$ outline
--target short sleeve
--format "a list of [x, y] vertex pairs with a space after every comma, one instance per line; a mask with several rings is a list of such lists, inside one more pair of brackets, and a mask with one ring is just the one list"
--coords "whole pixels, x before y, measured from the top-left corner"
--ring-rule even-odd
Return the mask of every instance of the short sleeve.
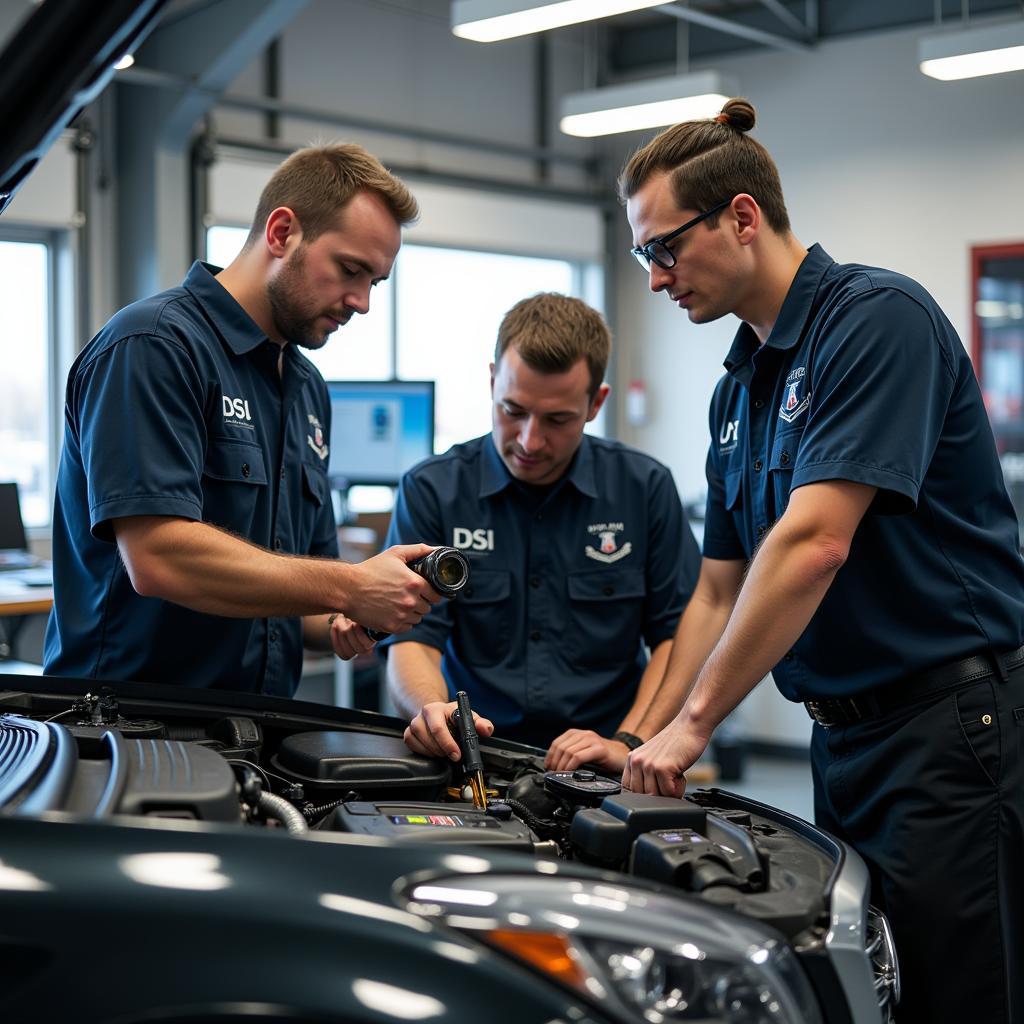
[[72, 386], [70, 414], [77, 430], [89, 492], [90, 529], [98, 539], [112, 540], [111, 519], [139, 515], [178, 516], [195, 520], [202, 519], [202, 474], [206, 443], [203, 383], [187, 351], [174, 341], [150, 335], [136, 335], [119, 340], [80, 368]]
[[[385, 546], [422, 543], [440, 545], [445, 543], [445, 535], [436, 498], [431, 489], [412, 473], [407, 473], [401, 480], [386, 540]], [[454, 609], [452, 601], [442, 600], [410, 631], [387, 638], [378, 645], [378, 649], [385, 653], [388, 645], [405, 641], [414, 641], [443, 650], [452, 631]]]
[[821, 480], [842, 479], [879, 488], [873, 511], [891, 514], [906, 513], [916, 507], [918, 495], [940, 435], [956, 381], [929, 312], [912, 297], [897, 289], [878, 289], [847, 302], [830, 317], [808, 369], [810, 375], [809, 408], [793, 471], [792, 488]]

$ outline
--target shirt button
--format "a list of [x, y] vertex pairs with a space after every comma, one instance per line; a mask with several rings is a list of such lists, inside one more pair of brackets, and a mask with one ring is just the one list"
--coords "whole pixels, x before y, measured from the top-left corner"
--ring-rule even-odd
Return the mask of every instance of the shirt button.
[[242, 476], [248, 478], [251, 472], [250, 467], [248, 463], [243, 463], [241, 468]]
[[780, 465], [787, 465], [790, 461], [790, 456], [787, 451], [783, 451], [780, 456]]
[[280, 476], [281, 480], [284, 480], [286, 475], [286, 471], [284, 467], [282, 467], [280, 471]]
[[763, 468], [763, 461], [760, 459], [756, 459], [753, 464], [753, 469], [754, 467], [755, 472], [760, 472]]
[[784, 659], [786, 661], [792, 661], [796, 655], [791, 651], [789, 651], [785, 654]]
[[272, 643], [276, 642], [278, 638], [278, 635], [276, 631], [271, 631], [268, 636], [269, 641]]
[[535, 589], [540, 587], [541, 581], [538, 576], [532, 576], [529, 580], [529, 585]]
[[274, 548], [279, 551], [282, 550], [283, 545], [281, 540], [279, 537], [275, 537], [274, 542]]
[[764, 525], [759, 525], [757, 528], [757, 534], [758, 538], [763, 537], [767, 531], [767, 527]]
[[529, 639], [533, 642], [539, 642], [541, 638], [541, 633], [537, 630], [533, 630], [529, 635]]
[[756, 399], [753, 404], [755, 409], [760, 409], [764, 407], [764, 400]]

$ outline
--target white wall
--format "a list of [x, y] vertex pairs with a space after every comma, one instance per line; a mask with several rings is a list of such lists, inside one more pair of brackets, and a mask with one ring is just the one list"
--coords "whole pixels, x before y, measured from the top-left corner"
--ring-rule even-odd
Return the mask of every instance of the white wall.
[[[759, 115], [754, 133], [778, 162], [795, 235], [806, 245], [819, 241], [836, 260], [886, 266], [916, 278], [932, 291], [966, 342], [969, 337], [969, 248], [976, 244], [1024, 239], [1024, 72], [956, 83], [936, 82], [917, 71], [916, 43], [922, 31], [903, 31], [824, 44], [810, 56], [768, 52], [715, 63], [718, 70], [735, 76]], [[733, 318], [696, 328], [662, 295], [652, 296], [628, 251], [629, 233], [622, 215], [616, 255], [616, 331], [624, 380], [637, 376], [646, 379], [653, 418], [648, 426], [627, 431], [626, 438], [671, 465], [684, 498], [704, 491], [703, 468], [707, 445], [707, 404], [737, 323]], [[807, 735], [809, 722], [803, 711], [763, 686], [743, 707], [751, 734], [795, 742]], [[645, 139], [635, 135], [615, 148], [615, 165]]]
[[[290, 23], [281, 40], [281, 93], [285, 101], [396, 126], [405, 126], [523, 146], [535, 146], [534, 39], [527, 38], [482, 45], [457, 38], [450, 32], [448, 0], [420, 0], [416, 7], [372, 3], [367, 0], [314, 0]], [[513, 179], [533, 174], [532, 161], [401, 139], [394, 136], [284, 118], [282, 136], [296, 145], [322, 139], [342, 138], [361, 143], [386, 163]], [[582, 86], [582, 29], [567, 29], [550, 37], [552, 93]], [[217, 130], [227, 134], [259, 135], [262, 116], [225, 110], [217, 110]], [[594, 151], [594, 143], [560, 135], [552, 104], [551, 144], [561, 152], [586, 157]], [[256, 62], [230, 88], [234, 94], [260, 93], [260, 62]], [[551, 184], [569, 187], [582, 184], [582, 175], [573, 166], [551, 165]]]

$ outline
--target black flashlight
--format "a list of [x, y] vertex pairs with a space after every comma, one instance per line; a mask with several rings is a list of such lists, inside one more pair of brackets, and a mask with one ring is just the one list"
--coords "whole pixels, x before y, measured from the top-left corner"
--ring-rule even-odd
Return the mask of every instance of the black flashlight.
[[[409, 564], [409, 568], [423, 577], [438, 593], [447, 598], [452, 598], [468, 583], [470, 571], [469, 562], [465, 555], [456, 548], [444, 546], [435, 549], [420, 559]], [[391, 633], [366, 628], [367, 635], [375, 642], [386, 638]]]

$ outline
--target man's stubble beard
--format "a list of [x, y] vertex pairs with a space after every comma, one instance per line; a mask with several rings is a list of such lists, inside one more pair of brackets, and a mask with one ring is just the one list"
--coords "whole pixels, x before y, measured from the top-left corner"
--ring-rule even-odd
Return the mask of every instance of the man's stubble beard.
[[299, 290], [300, 279], [305, 269], [305, 256], [300, 248], [278, 274], [268, 282], [267, 293], [271, 315], [276, 331], [285, 341], [309, 350], [318, 350], [325, 345], [329, 334], [317, 330], [315, 325], [319, 315], [310, 317], [305, 310], [298, 308], [294, 296]]

